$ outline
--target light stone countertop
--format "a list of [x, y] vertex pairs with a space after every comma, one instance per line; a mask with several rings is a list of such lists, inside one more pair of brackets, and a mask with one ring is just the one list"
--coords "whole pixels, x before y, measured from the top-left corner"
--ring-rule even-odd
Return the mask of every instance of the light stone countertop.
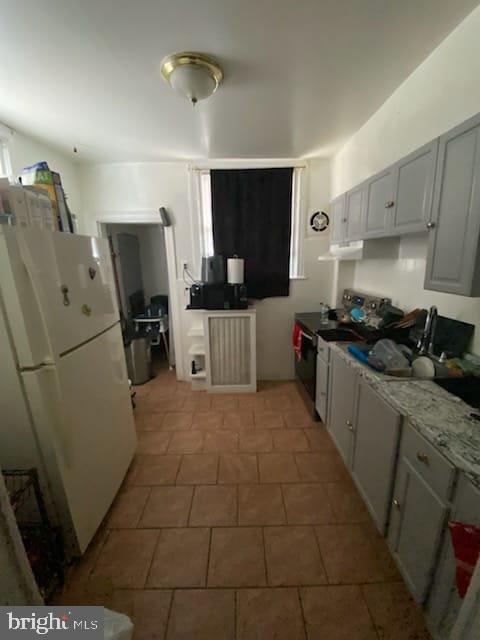
[[406, 417], [415, 429], [441, 452], [446, 458], [466, 475], [476, 486], [480, 489], [480, 422], [469, 416], [475, 410], [459, 398], [448, 392], [432, 381], [397, 378], [376, 372], [360, 362], [347, 352], [347, 343], [329, 343], [331, 351], [338, 354], [348, 365], [357, 370], [359, 375], [368, 381], [383, 399], [401, 414]]

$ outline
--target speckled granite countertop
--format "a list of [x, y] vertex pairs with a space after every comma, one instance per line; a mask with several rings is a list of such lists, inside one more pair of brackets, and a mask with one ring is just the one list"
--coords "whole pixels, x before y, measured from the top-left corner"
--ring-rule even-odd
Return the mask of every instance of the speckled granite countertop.
[[395, 378], [374, 371], [361, 363], [348, 353], [346, 343], [329, 343], [331, 350], [336, 353], [350, 366], [356, 369], [359, 375], [368, 381], [384, 400], [406, 417], [413, 426], [449, 460], [465, 474], [476, 486], [480, 489], [480, 423], [469, 416], [474, 411], [470, 406], [432, 381]]

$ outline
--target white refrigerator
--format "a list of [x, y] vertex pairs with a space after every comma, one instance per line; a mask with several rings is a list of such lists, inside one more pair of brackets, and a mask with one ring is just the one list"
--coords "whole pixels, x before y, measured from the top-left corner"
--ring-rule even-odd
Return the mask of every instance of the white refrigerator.
[[130, 398], [109, 247], [106, 240], [92, 237], [3, 226], [0, 230], [0, 464], [3, 469], [37, 467], [51, 517], [62, 529], [67, 551], [71, 555], [82, 554], [98, 528], [125, 476], [136, 447], [136, 435]]

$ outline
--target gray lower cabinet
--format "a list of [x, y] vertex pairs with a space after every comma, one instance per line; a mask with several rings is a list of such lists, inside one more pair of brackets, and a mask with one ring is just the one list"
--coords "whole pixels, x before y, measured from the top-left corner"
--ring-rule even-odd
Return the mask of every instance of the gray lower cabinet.
[[[448, 507], [446, 502], [434, 491], [403, 450], [403, 436], [397, 468], [388, 533], [388, 545], [413, 597], [419, 603], [424, 603], [430, 587], [438, 553], [445, 529]], [[406, 430], [413, 428], [407, 424]]]
[[327, 423], [327, 405], [328, 383], [329, 364], [318, 354], [317, 356], [316, 377], [315, 408], [323, 423]]
[[330, 210], [331, 224], [331, 231], [330, 242], [333, 244], [339, 244], [345, 242], [346, 227], [345, 206], [346, 198], [346, 194], [343, 194], [331, 202]]
[[361, 185], [349, 191], [346, 195], [345, 214], [345, 225], [346, 223], [345, 237], [347, 241], [353, 241], [361, 239], [363, 231], [364, 220], [365, 198], [366, 191], [364, 185]]
[[[436, 637], [442, 640], [447, 640], [454, 625], [463, 602], [458, 593], [456, 581], [456, 564], [450, 536], [447, 532], [444, 538], [431, 592], [427, 604], [426, 614], [429, 625]], [[461, 475], [457, 485], [450, 516], [450, 520], [480, 526], [480, 491], [465, 476]]]
[[329, 371], [329, 403], [327, 428], [348, 468], [350, 468], [353, 442], [353, 430], [355, 406], [355, 397], [357, 385], [357, 377], [354, 369], [343, 362], [337, 354], [332, 352]]
[[370, 512], [379, 531], [384, 535], [387, 527], [400, 433], [401, 417], [394, 409], [384, 402], [365, 380], [358, 380], [356, 416], [354, 425], [355, 433], [352, 461], [352, 474], [355, 482]]
[[380, 237], [388, 235], [388, 231], [391, 226], [391, 211], [394, 206], [393, 198], [394, 178], [394, 168], [390, 168], [372, 177], [366, 184], [366, 198], [363, 230], [362, 237], [366, 239]]
[[402, 234], [425, 231], [431, 216], [434, 182], [438, 151], [438, 139], [435, 140], [415, 151], [395, 164], [393, 206], [389, 209], [391, 216], [390, 225], [393, 233]]
[[480, 114], [440, 137], [437, 168], [432, 211], [425, 283], [425, 288], [444, 292], [469, 296], [480, 296]]

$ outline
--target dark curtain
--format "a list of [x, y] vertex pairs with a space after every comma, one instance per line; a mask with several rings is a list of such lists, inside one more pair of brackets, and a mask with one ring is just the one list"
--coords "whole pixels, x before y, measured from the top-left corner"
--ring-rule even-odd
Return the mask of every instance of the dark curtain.
[[270, 297], [289, 295], [289, 273], [292, 187], [293, 168], [274, 168], [276, 169], [211, 170], [211, 183], [213, 232], [215, 254], [231, 257], [235, 254], [245, 259], [245, 279], [248, 297], [259, 299]]

